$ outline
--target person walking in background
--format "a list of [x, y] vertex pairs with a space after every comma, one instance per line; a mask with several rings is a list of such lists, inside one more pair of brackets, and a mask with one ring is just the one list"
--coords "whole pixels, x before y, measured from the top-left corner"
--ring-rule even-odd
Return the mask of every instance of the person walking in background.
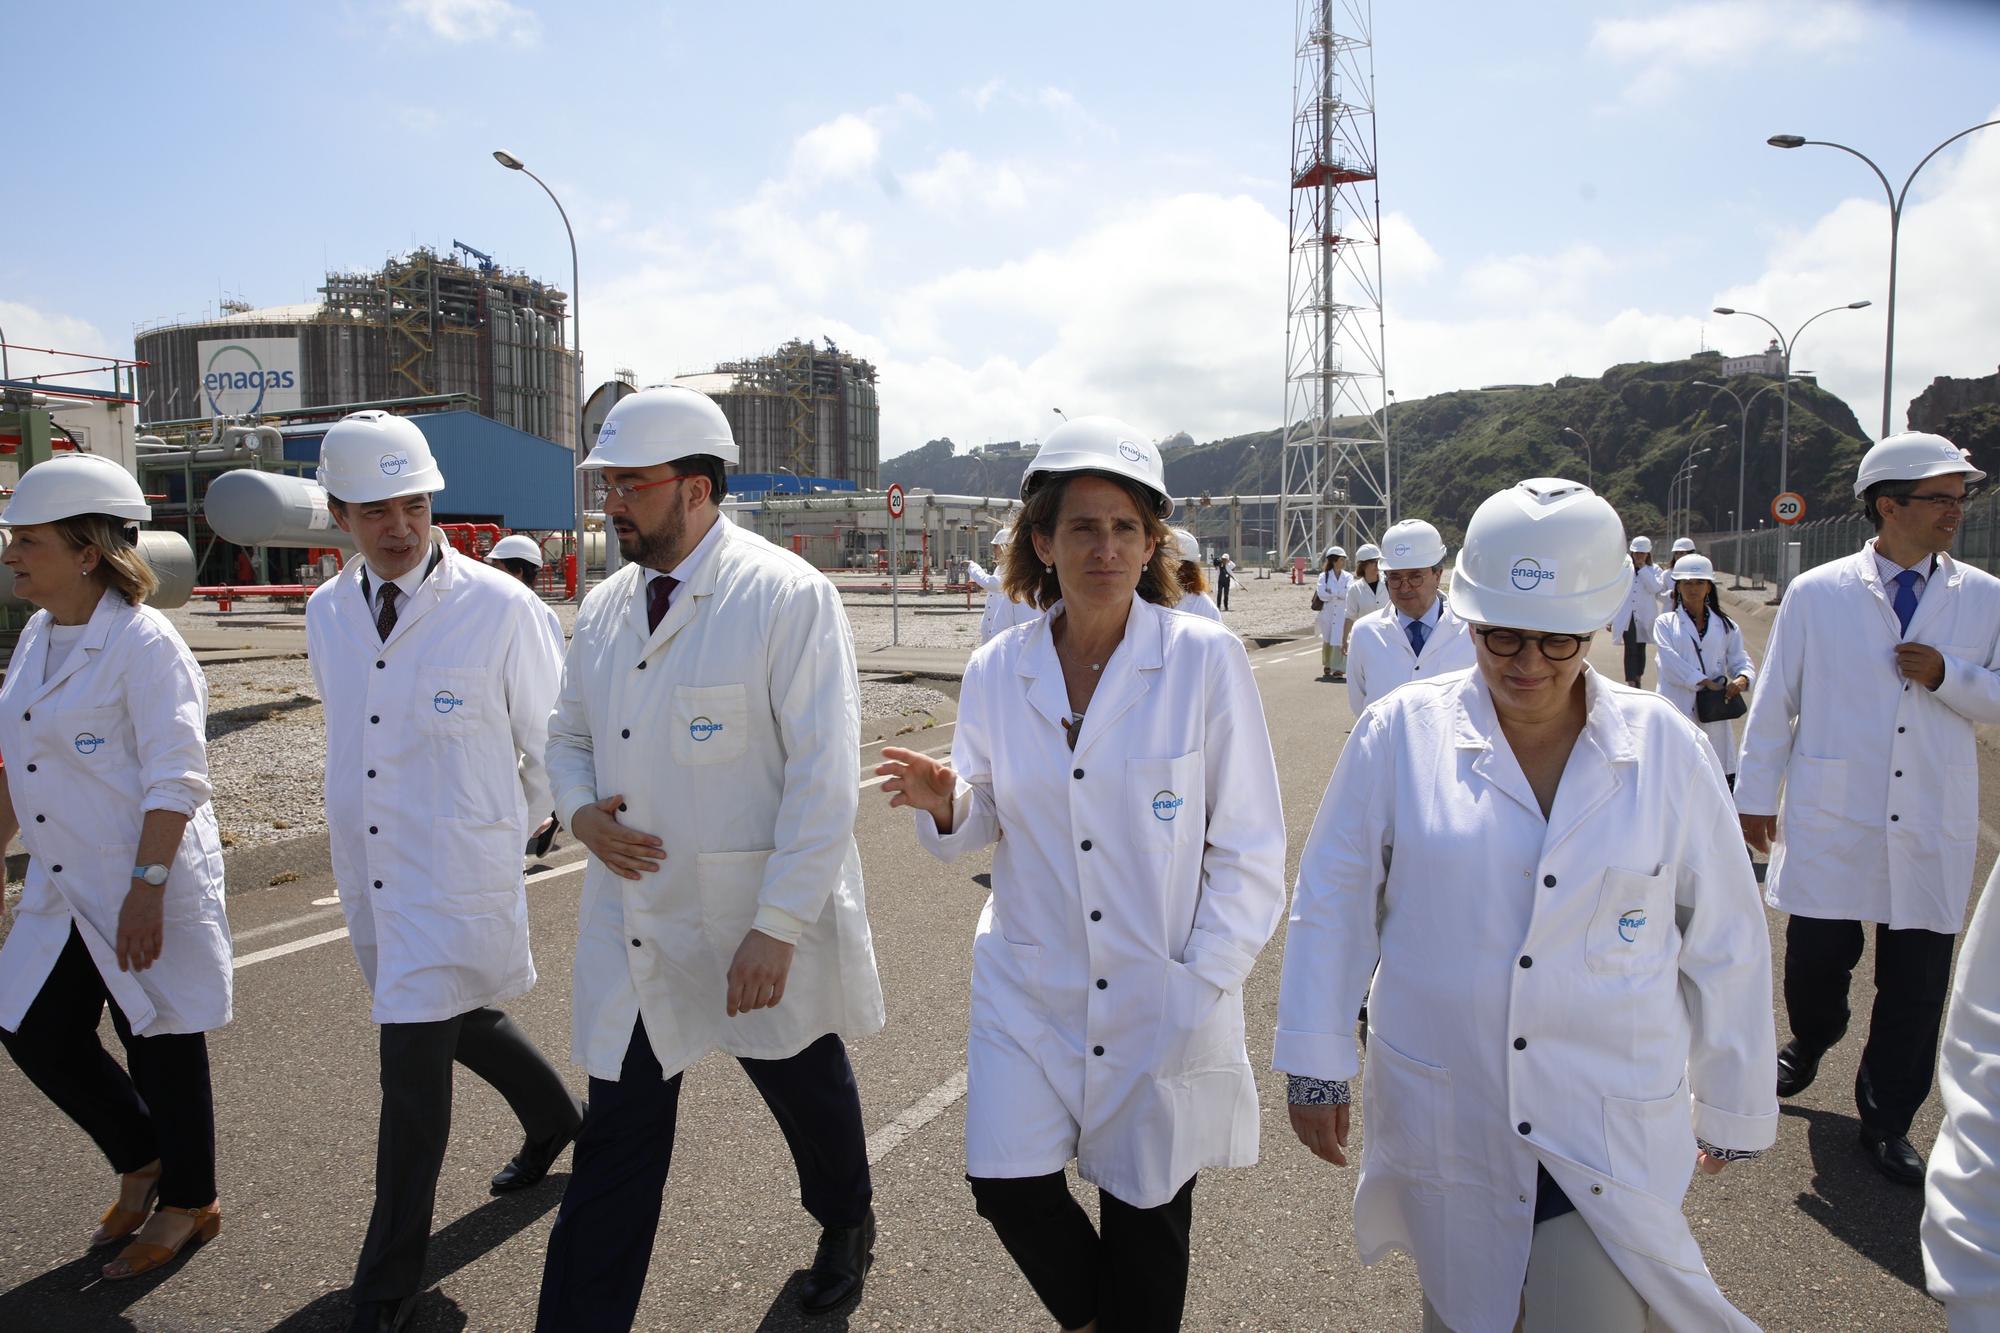
[[1632, 537], [1628, 545], [1631, 565], [1631, 579], [1628, 593], [1610, 621], [1610, 632], [1622, 639], [1624, 647], [1624, 683], [1633, 688], [1643, 688], [1647, 644], [1652, 641], [1653, 628], [1663, 609], [1670, 582], [1666, 571], [1653, 564], [1651, 539], [1643, 535]]
[[1920, 1185], [1924, 1164], [1908, 1139], [1910, 1124], [1930, 1092], [1955, 935], [1964, 922], [1980, 832], [1975, 725], [2000, 722], [2000, 580], [1949, 556], [1967, 500], [1986, 476], [1940, 435], [1908, 433], [1882, 439], [1863, 456], [1854, 488], [1876, 533], [1857, 554], [1810, 569], [1790, 583], [1768, 640], [1763, 674], [1746, 722], [1736, 799], [1748, 845], [1772, 855], [1765, 887], [1769, 905], [1788, 914], [1783, 991], [1792, 1034], [1776, 1057], [1778, 1095], [1794, 1097], [1813, 1083], [1822, 1057], [1848, 1030], [1850, 975], [1863, 954], [1865, 927], [1875, 926], [1875, 1000], [1855, 1085], [1861, 1145], [1874, 1166], [1899, 1184]]
[[1402, 684], [1472, 667], [1475, 655], [1463, 621], [1455, 615], [1440, 592], [1443, 566], [1449, 551], [1436, 527], [1422, 520], [1403, 520], [1384, 532], [1380, 565], [1390, 604], [1361, 618], [1352, 628], [1347, 689], [1350, 707], [1357, 718], [1364, 709]]
[[[135, 479], [118, 464], [96, 455], [71, 454], [34, 465], [17, 482], [0, 521], [15, 594], [36, 607], [13, 652], [0, 693], [0, 751], [12, 757], [4, 792], [28, 854], [25, 884], [0, 956], [0, 1042], [30, 1081], [91, 1138], [119, 1176], [119, 1193], [90, 1239], [93, 1248], [127, 1242], [102, 1275], [123, 1280], [156, 1268], [220, 1232], [214, 1103], [206, 1035], [232, 1017], [231, 935], [225, 908], [222, 851], [206, 763], [206, 679], [168, 617], [145, 605], [158, 583], [135, 544], [136, 523], [152, 513]], [[99, 1043], [99, 1027], [106, 1004], [128, 1065], [121, 1070]], [[22, 1196], [18, 1209], [44, 1208]]]
[[1352, 630], [1362, 619], [1389, 604], [1389, 591], [1381, 576], [1381, 549], [1372, 542], [1360, 546], [1355, 553], [1355, 565], [1348, 588], [1348, 598], [1342, 630], [1340, 650], [1343, 655], [1350, 653]]
[[1235, 564], [1229, 553], [1224, 553], [1218, 557], [1216, 564], [1216, 597], [1218, 608], [1224, 611], [1229, 610], [1230, 598], [1230, 591], [1235, 581]]
[[[975, 561], [967, 560], [967, 576], [969, 581], [985, 591], [985, 598], [980, 626], [980, 641], [982, 645], [1007, 628], [1034, 618], [1035, 610], [1008, 597], [998, 574], [987, 571]], [[1011, 529], [1004, 527], [995, 532], [989, 543], [994, 552], [996, 561], [1003, 560], [1012, 536]]]
[[1215, 602], [1208, 595], [1208, 586], [1201, 564], [1199, 543], [1192, 532], [1182, 528], [1174, 528], [1170, 530], [1175, 543], [1174, 554], [1177, 561], [1178, 580], [1182, 596], [1175, 609], [1220, 623], [1221, 617]]
[[1348, 592], [1353, 576], [1342, 568], [1347, 554], [1343, 547], [1335, 545], [1328, 548], [1314, 589], [1311, 606], [1315, 614], [1315, 626], [1321, 640], [1322, 680], [1340, 682], [1346, 680], [1346, 616]]
[[1720, 606], [1711, 561], [1693, 554], [1678, 561], [1671, 574], [1673, 609], [1657, 618], [1652, 635], [1658, 647], [1658, 692], [1701, 728], [1733, 789], [1738, 765], [1738, 748], [1730, 721], [1748, 711], [1744, 698], [1756, 675], [1740, 630]]

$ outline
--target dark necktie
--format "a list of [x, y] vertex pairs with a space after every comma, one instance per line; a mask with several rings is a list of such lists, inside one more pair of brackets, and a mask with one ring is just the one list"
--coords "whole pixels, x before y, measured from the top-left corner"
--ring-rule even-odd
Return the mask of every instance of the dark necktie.
[[663, 576], [650, 580], [647, 591], [647, 608], [649, 632], [657, 628], [668, 611], [672, 592], [679, 583], [673, 576]]
[[1428, 629], [1422, 621], [1416, 620], [1409, 623], [1406, 627], [1406, 633], [1414, 655], [1419, 656], [1428, 637]]
[[1902, 631], [1906, 633], [1919, 604], [1919, 599], [1915, 585], [1920, 576], [1917, 570], [1902, 570], [1895, 578], [1897, 588], [1892, 605], [1899, 620]]
[[376, 625], [379, 637], [384, 641], [389, 637], [397, 622], [398, 615], [396, 607], [401, 590], [394, 582], [383, 585], [380, 594], [380, 603], [376, 619]]

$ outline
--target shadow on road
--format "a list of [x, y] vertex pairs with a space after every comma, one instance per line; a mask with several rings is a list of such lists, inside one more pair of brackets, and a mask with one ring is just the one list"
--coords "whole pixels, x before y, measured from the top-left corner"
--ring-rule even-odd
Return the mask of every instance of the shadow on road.
[[223, 1243], [219, 1240], [187, 1248], [176, 1261], [139, 1277], [113, 1282], [101, 1279], [101, 1268], [120, 1252], [118, 1246], [107, 1246], [73, 1260], [0, 1294], [0, 1326], [12, 1329], [59, 1328], [67, 1330], [132, 1330], [139, 1326], [124, 1313], [176, 1273], [183, 1264], [198, 1261], [202, 1251]]
[[[832, 1313], [808, 1317], [799, 1305], [799, 1294], [807, 1270], [795, 1270], [780, 1291], [757, 1326], [757, 1333], [790, 1333], [809, 1329], [813, 1333], [848, 1333], [850, 1317], [861, 1303], [850, 1298], [850, 1303]], [[861, 1299], [866, 1300], [865, 1287]]]
[[1924, 1199], [1922, 1190], [1889, 1182], [1870, 1162], [1859, 1145], [1859, 1121], [1850, 1115], [1786, 1104], [1781, 1113], [1808, 1121], [1808, 1147], [1814, 1170], [1811, 1192], [1800, 1194], [1797, 1207], [1834, 1237], [1882, 1270], [1921, 1292], [1925, 1288], [1919, 1238]]

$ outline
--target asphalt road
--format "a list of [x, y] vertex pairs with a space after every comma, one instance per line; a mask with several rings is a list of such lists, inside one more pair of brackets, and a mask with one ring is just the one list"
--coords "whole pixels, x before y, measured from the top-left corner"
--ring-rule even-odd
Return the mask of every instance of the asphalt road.
[[[162, 1271], [125, 1283], [100, 1282], [83, 1242], [113, 1193], [112, 1177], [86, 1140], [6, 1062], [0, 1060], [0, 1329], [339, 1330], [350, 1313], [345, 1291], [370, 1210], [376, 1117], [376, 1041], [364, 988], [341, 930], [323, 842], [303, 840], [233, 854], [229, 867], [238, 966], [235, 1023], [211, 1037], [225, 1224], [221, 1238]], [[863, 1303], [850, 1315], [806, 1322], [792, 1307], [796, 1282], [816, 1240], [776, 1126], [733, 1061], [712, 1056], [688, 1074], [676, 1158], [639, 1327], [672, 1330], [835, 1329], [1039, 1330], [1054, 1327], [974, 1209], [962, 1176], [962, 1100], [970, 936], [981, 906], [986, 859], [945, 868], [917, 850], [906, 816], [867, 784], [857, 825], [888, 1012], [886, 1031], [852, 1046], [870, 1140], [881, 1229], [875, 1269]], [[1714, 1179], [1697, 1176], [1685, 1206], [1722, 1289], [1767, 1329], [1943, 1328], [1942, 1312], [1923, 1292], [1917, 1237], [1921, 1192], [1888, 1184], [1858, 1154], [1851, 1088], [1859, 1041], [1853, 1036], [1826, 1059], [1817, 1085], [1786, 1107], [1775, 1152]], [[1205, 1172], [1195, 1192], [1194, 1258], [1186, 1325], [1191, 1330], [1415, 1329], [1420, 1315], [1413, 1264], [1397, 1256], [1364, 1270], [1350, 1239], [1353, 1174], [1318, 1162], [1297, 1145], [1286, 1126], [1282, 1078], [1268, 1072], [1283, 934], [1266, 951], [1245, 989], [1251, 1059], [1261, 1074], [1264, 1161], [1253, 1170]], [[518, 1148], [518, 1130], [497, 1094], [461, 1072], [417, 1330], [530, 1328], [547, 1237], [569, 1160], [532, 1192], [494, 1200], [485, 1179]], [[1343, 688], [1317, 682], [1317, 645], [1309, 640], [1253, 653], [1279, 762], [1293, 865], [1350, 721]], [[507, 1008], [582, 1089], [584, 1077], [564, 1059], [580, 867], [573, 844], [559, 849], [528, 889], [541, 985]], [[1984, 752], [1983, 817], [2000, 826], [2000, 771]], [[1616, 677], [1618, 647], [1599, 638], [1592, 661]], [[1912, 1137], [1927, 1152], [1938, 1121], [1934, 1100]], [[1853, 1005], [1864, 1016], [1872, 994], [1863, 960]], [[921, 738], [931, 748], [949, 744], [947, 728]], [[1995, 849], [1990, 832], [1982, 849], [1982, 880]], [[1763, 626], [1745, 623], [1757, 654]]]

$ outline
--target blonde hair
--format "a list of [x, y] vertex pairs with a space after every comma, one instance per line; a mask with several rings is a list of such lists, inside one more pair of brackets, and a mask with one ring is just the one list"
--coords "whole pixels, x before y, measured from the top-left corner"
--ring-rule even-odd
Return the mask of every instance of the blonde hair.
[[142, 604], [159, 589], [158, 577], [141, 555], [133, 539], [134, 529], [128, 520], [101, 514], [84, 514], [56, 520], [52, 525], [71, 550], [95, 547], [101, 558], [88, 576], [100, 585], [117, 592], [130, 604]]
[[1154, 553], [1140, 576], [1137, 592], [1145, 602], [1172, 607], [1181, 597], [1181, 586], [1176, 573], [1177, 545], [1164, 520], [1157, 515], [1154, 495], [1138, 483], [1110, 473], [1085, 471], [1052, 475], [1028, 497], [1014, 525], [1014, 539], [1008, 547], [1001, 586], [1010, 598], [1046, 611], [1062, 596], [1057, 573], [1043, 564], [1033, 545], [1031, 533], [1052, 539], [1069, 483], [1078, 476], [1091, 476], [1114, 482], [1128, 494], [1141, 518], [1147, 538], [1154, 543]]

